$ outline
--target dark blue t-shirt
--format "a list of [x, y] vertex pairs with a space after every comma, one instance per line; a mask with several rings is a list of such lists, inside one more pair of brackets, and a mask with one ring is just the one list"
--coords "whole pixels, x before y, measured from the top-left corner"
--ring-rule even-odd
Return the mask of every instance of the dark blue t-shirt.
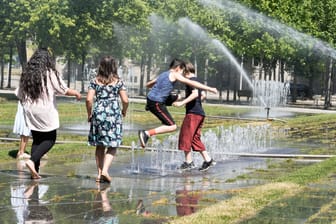
[[[202, 90], [198, 89], [198, 97], [190, 102], [186, 104], [186, 113], [188, 114], [190, 113], [205, 116], [205, 113], [202, 107], [201, 98], [201, 94]], [[186, 98], [190, 95], [195, 88], [190, 86], [186, 85], [186, 88], [185, 92]], [[189, 79], [200, 82], [199, 81], [196, 77], [193, 77]]]
[[174, 88], [175, 82], [171, 82], [169, 79], [170, 70], [165, 72], [161, 73], [157, 79], [157, 80], [153, 87], [148, 94], [147, 97], [149, 99], [156, 102], [165, 102], [168, 97]]

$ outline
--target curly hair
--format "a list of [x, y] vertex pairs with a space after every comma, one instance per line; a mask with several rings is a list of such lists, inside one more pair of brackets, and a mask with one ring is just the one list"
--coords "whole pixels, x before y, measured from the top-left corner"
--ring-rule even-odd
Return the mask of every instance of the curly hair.
[[34, 53], [26, 65], [23, 69], [20, 80], [18, 97], [21, 102], [28, 100], [35, 101], [42, 95], [45, 89], [47, 95], [49, 95], [47, 87], [47, 72], [52, 71], [55, 73], [58, 80], [60, 83], [60, 78], [55, 66], [55, 61], [48, 49], [44, 48], [38, 48]]
[[98, 70], [97, 77], [96, 77], [98, 81], [106, 85], [107, 84], [111, 83], [113, 80], [113, 78], [115, 78], [119, 79], [119, 77], [117, 73], [117, 66], [116, 62], [114, 58], [110, 56], [104, 56], [100, 61], [99, 67]]

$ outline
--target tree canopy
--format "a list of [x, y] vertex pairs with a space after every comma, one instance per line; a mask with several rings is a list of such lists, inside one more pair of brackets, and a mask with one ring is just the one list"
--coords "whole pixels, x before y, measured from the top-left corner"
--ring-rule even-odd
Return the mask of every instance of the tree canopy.
[[[70, 0], [1, 0], [0, 19], [0, 59], [4, 61], [9, 60], [8, 56], [11, 48], [15, 46], [22, 65], [27, 61], [25, 41], [30, 41], [37, 46], [47, 46], [52, 49], [55, 54], [83, 64], [87, 58], [94, 58], [103, 54], [111, 54], [122, 60], [128, 58], [137, 64], [148, 63], [159, 65], [175, 56], [182, 57], [197, 64], [200, 71], [205, 71], [206, 61], [210, 60], [210, 64], [208, 69], [219, 72], [222, 67], [216, 68], [217, 61], [227, 60], [216, 52], [210, 40], [217, 40], [224, 44], [236, 58], [258, 58], [263, 61], [265, 67], [274, 67], [275, 62], [280, 60], [287, 65], [288, 70], [294, 65], [299, 76], [310, 78], [324, 75], [326, 58], [335, 58], [336, 2], [332, 0], [321, 1], [305, 0], [296, 1], [286, 0], [273, 1], [269, 0], [210, 1], [206, 0], [167, 0], [163, 1], [147, 0], [84, 0], [80, 1]], [[206, 34], [206, 38], [199, 36], [201, 30]], [[193, 25], [197, 30], [191, 30]], [[183, 21], [190, 21], [187, 25]]]

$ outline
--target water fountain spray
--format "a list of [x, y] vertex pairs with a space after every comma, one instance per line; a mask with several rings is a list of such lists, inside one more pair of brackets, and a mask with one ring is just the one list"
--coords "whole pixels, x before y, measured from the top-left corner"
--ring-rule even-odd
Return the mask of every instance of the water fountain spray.
[[[230, 51], [222, 42], [217, 39], [214, 39], [209, 36], [198, 24], [194, 23], [187, 18], [180, 18], [178, 21], [179, 25], [183, 27], [183, 31], [184, 29], [187, 33], [196, 35], [197, 33], [197, 38], [201, 39], [205, 42], [209, 42], [214, 46], [216, 50], [228, 57], [229, 59], [233, 64], [237, 70], [242, 76], [248, 85], [250, 89], [254, 92], [255, 88], [248, 75], [246, 72], [240, 65], [236, 59]], [[255, 95], [264, 107], [268, 107], [268, 117], [270, 108], [266, 103], [264, 99], [263, 100], [263, 96], [258, 94], [259, 95]]]
[[216, 0], [199, 0], [200, 3], [207, 7], [211, 7], [222, 10], [224, 12], [232, 13], [235, 17], [239, 17], [243, 19], [257, 29], [262, 29], [267, 31], [271, 34], [276, 38], [283, 37], [289, 37], [289, 40], [294, 40], [296, 44], [300, 45], [305, 48], [311, 48], [322, 55], [327, 55], [335, 59], [336, 59], [336, 50], [329, 44], [323, 41], [306, 34], [300, 32], [288, 26], [244, 6], [236, 2], [231, 1], [227, 0], [222, 1]]

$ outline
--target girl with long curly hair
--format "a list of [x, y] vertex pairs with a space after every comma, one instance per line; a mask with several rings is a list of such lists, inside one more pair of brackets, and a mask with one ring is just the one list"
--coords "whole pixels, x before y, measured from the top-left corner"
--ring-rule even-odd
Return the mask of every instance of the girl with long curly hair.
[[56, 94], [59, 95], [75, 96], [79, 100], [81, 99], [81, 95], [78, 91], [68, 88], [62, 79], [60, 74], [56, 69], [55, 60], [47, 48], [39, 48], [33, 54], [27, 64], [23, 69], [20, 80], [17, 96], [22, 104], [26, 123], [31, 132], [33, 140], [31, 150], [31, 158], [26, 161], [26, 165], [30, 171], [32, 180], [41, 178], [39, 171], [41, 158], [52, 148], [55, 143], [57, 134], [56, 131], [59, 127], [59, 116], [56, 105]]

